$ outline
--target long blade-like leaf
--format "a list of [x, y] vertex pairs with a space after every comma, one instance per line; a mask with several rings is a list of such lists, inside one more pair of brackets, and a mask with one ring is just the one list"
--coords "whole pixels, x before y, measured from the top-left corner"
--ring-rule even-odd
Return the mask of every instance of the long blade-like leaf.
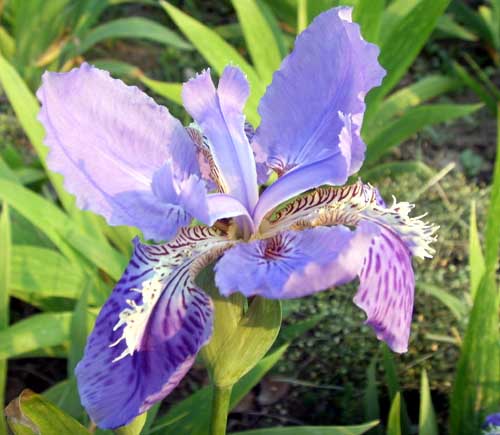
[[432, 403], [431, 394], [428, 377], [426, 371], [422, 369], [421, 379], [420, 400], [419, 427], [419, 433], [429, 435], [439, 435], [438, 430], [434, 408]]
[[140, 17], [128, 17], [113, 20], [100, 25], [88, 32], [76, 48], [74, 55], [83, 53], [101, 41], [115, 38], [138, 39], [143, 39], [184, 50], [189, 50], [193, 48], [191, 44], [188, 43], [168, 28], [156, 22], [146, 18]]
[[[7, 204], [3, 204], [0, 217], [0, 331], [7, 330], [9, 323], [9, 298], [11, 250], [11, 235], [9, 211]], [[0, 408], [3, 409], [5, 405], [5, 398], [4, 393], [6, 388], [7, 372], [7, 359], [0, 357]], [[7, 433], [6, 423], [2, 412], [0, 415], [0, 433]]]
[[259, 117], [257, 111], [258, 102], [265, 91], [265, 84], [261, 80], [254, 68], [230, 45], [225, 41], [215, 32], [208, 27], [199, 22], [172, 5], [162, 0], [161, 5], [184, 34], [191, 42], [205, 59], [215, 70], [220, 75], [226, 66], [231, 63], [236, 65], [241, 68], [246, 75], [249, 81], [251, 89], [251, 93], [246, 108], [246, 114], [250, 122], [255, 125], [258, 125]]
[[473, 301], [474, 299], [482, 277], [485, 271], [485, 263], [478, 232], [477, 223], [475, 202], [473, 201], [471, 204], [470, 220], [469, 225], [469, 257], [470, 279], [470, 293]]
[[393, 88], [401, 79], [407, 71], [426, 42], [437, 23], [438, 20], [448, 5], [451, 0], [422, 0], [405, 16], [395, 25], [393, 30], [388, 35], [381, 47], [380, 63], [387, 71], [387, 75], [379, 88], [374, 89], [370, 95], [370, 101], [374, 102], [378, 102], [393, 89]]
[[378, 159], [386, 152], [426, 127], [468, 115], [478, 110], [483, 105], [473, 104], [466, 104], [462, 105], [454, 104], [437, 104], [433, 105], [426, 105], [413, 108], [406, 111], [404, 115], [378, 132], [375, 137], [366, 138], [367, 144], [367, 150], [366, 163], [372, 163]]
[[279, 66], [281, 62], [281, 57], [279, 47], [272, 30], [268, 24], [256, 0], [232, 0], [232, 3], [237, 13], [240, 24], [242, 28], [247, 48], [249, 52], [254, 66], [261, 79], [265, 84], [269, 84], [272, 79], [272, 75]]
[[125, 257], [107, 243], [94, 238], [82, 231], [81, 227], [56, 206], [38, 195], [20, 185], [4, 180], [0, 180], [0, 198], [7, 202], [34, 225], [43, 231], [55, 242], [60, 242], [52, 239], [54, 233], [73, 247], [91, 262], [105, 271], [115, 280], [119, 279], [126, 263]]
[[233, 433], [232, 435], [361, 435], [376, 426], [379, 422], [372, 422], [361, 425], [351, 426], [297, 426], [276, 428], [262, 429]]
[[401, 402], [400, 393], [397, 393], [395, 397], [392, 402], [389, 415], [387, 426], [387, 435], [402, 435], [401, 424]]

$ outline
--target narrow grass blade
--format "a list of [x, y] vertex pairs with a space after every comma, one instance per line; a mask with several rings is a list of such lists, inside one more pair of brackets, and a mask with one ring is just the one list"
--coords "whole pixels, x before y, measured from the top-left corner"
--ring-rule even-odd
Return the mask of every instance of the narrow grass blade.
[[474, 299], [481, 279], [485, 271], [485, 263], [478, 232], [476, 213], [476, 206], [475, 201], [471, 201], [471, 206], [469, 227], [469, 257], [470, 279], [470, 293], [473, 301]]
[[374, 89], [370, 94], [370, 101], [381, 101], [384, 96], [388, 94], [401, 79], [407, 71], [427, 41], [431, 33], [434, 29], [440, 16], [441, 16], [451, 0], [422, 0], [405, 16], [399, 20], [392, 31], [388, 35], [381, 47], [380, 63], [387, 71], [387, 75], [382, 83], [381, 87]]
[[[379, 399], [376, 376], [376, 370], [378, 358], [375, 355], [372, 359], [366, 373], [367, 382], [364, 393], [364, 417], [368, 420], [378, 420], [380, 417], [380, 408]], [[382, 428], [379, 426], [368, 432], [373, 435], [382, 435]]]
[[466, 104], [462, 105], [454, 104], [436, 104], [434, 105], [424, 105], [407, 110], [404, 115], [390, 124], [381, 131], [377, 133], [375, 137], [367, 138], [367, 148], [366, 163], [373, 163], [388, 151], [424, 128], [429, 126], [448, 121], [471, 114], [479, 109], [483, 105], [473, 104]]
[[162, 0], [161, 4], [167, 13], [183, 33], [191, 42], [205, 59], [214, 69], [220, 75], [226, 66], [231, 63], [236, 65], [241, 68], [246, 75], [251, 87], [251, 93], [246, 108], [246, 114], [250, 122], [254, 125], [258, 125], [259, 117], [257, 111], [258, 102], [265, 91], [265, 85], [261, 80], [254, 68], [240, 55], [237, 50], [225, 41], [215, 32], [203, 24], [199, 22], [172, 5]]
[[401, 424], [401, 402], [400, 393], [397, 393], [392, 402], [388, 419], [387, 435], [402, 435]]
[[422, 79], [415, 83], [401, 89], [391, 95], [381, 103], [373, 118], [368, 118], [364, 124], [366, 130], [366, 134], [374, 134], [374, 129], [383, 128], [392, 117], [403, 115], [407, 109], [417, 106], [429, 100], [452, 90], [458, 89], [461, 85], [461, 81], [451, 77], [435, 74], [437, 75], [430, 75]]
[[359, 1], [357, 6], [355, 7], [353, 21], [357, 22], [360, 25], [363, 37], [369, 42], [376, 43], [379, 41], [379, 34], [381, 21], [385, 7], [386, 0], [371, 0], [369, 1]]
[[89, 280], [81, 290], [81, 294], [74, 309], [72, 316], [70, 328], [70, 338], [71, 336], [68, 363], [68, 375], [72, 378], [76, 366], [83, 356], [87, 338], [89, 331], [87, 327], [88, 323], [88, 298], [91, 291], [91, 281]]
[[462, 66], [456, 62], [453, 62], [452, 66], [455, 73], [460, 80], [475, 93], [480, 100], [487, 106], [491, 113], [496, 114], [497, 107], [495, 98], [491, 95], [485, 87], [478, 81]]
[[[9, 212], [8, 206], [3, 203], [0, 218], [0, 331], [6, 331], [9, 325], [9, 296], [11, 257], [11, 230]], [[0, 358], [0, 408], [3, 409], [5, 405], [5, 394], [7, 375], [7, 358]], [[7, 433], [6, 423], [2, 412], [0, 414], [0, 433]]]
[[166, 27], [152, 20], [141, 17], [129, 17], [112, 20], [100, 25], [89, 31], [78, 45], [75, 55], [82, 54], [98, 43], [105, 40], [118, 38], [133, 39], [142, 39], [152, 41], [163, 45], [177, 48], [183, 50], [193, 50], [192, 45], [185, 41], [174, 32]]
[[101, 268], [115, 280], [119, 279], [126, 263], [125, 257], [108, 244], [92, 237], [85, 233], [79, 225], [55, 205], [22, 186], [0, 179], [0, 198], [6, 201], [21, 214], [49, 236], [53, 240], [52, 236], [55, 232], [60, 238], [68, 243], [92, 263]]
[[242, 28], [247, 48], [249, 52], [254, 66], [262, 81], [266, 84], [271, 83], [273, 72], [278, 69], [281, 62], [281, 56], [278, 44], [274, 34], [260, 8], [257, 0], [232, 0], [232, 4], [236, 11], [238, 16], [238, 20]]
[[429, 382], [425, 368], [421, 374], [420, 402], [419, 425], [419, 434], [432, 435], [439, 435], [438, 430], [435, 412], [433, 407]]

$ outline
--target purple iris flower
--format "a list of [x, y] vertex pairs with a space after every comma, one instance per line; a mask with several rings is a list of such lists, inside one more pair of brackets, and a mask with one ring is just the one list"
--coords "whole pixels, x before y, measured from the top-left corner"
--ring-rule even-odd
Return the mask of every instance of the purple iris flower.
[[[360, 182], [344, 186], [349, 176], [360, 170], [366, 149], [360, 134], [367, 92], [380, 84], [385, 73], [377, 61], [379, 49], [363, 40], [358, 25], [351, 22], [350, 8], [335, 8], [320, 15], [296, 40], [295, 49], [283, 62], [258, 107], [262, 122], [255, 132], [245, 121], [243, 110], [250, 88], [243, 73], [236, 66], [226, 66], [215, 88], [208, 69], [183, 85], [183, 104], [195, 122], [187, 128], [144, 93], [87, 64], [66, 73], [45, 73], [38, 97], [43, 104], [40, 119], [47, 131], [48, 163], [51, 169], [64, 175], [66, 188], [77, 197], [79, 207], [103, 215], [111, 225], [136, 225], [147, 239], [169, 242], [150, 246], [135, 239], [135, 250], [127, 268], [100, 313], [76, 372], [82, 402], [92, 419], [102, 428], [114, 428], [126, 424], [171, 392], [188, 371], [201, 347], [210, 340], [214, 314], [211, 299], [194, 283], [197, 272], [216, 259], [215, 280], [222, 296], [236, 292], [276, 299], [297, 298], [357, 279], [361, 282], [353, 301], [367, 313], [367, 322], [395, 352], [407, 351], [413, 307], [414, 283], [411, 256], [429, 257], [435, 228], [408, 214], [413, 206], [404, 202], [386, 206], [375, 188]], [[279, 178], [259, 195], [259, 187], [273, 170]]]

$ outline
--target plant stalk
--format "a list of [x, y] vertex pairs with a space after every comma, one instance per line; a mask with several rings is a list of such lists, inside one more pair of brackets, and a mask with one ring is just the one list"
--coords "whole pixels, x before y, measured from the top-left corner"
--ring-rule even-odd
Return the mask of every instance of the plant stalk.
[[232, 386], [226, 386], [222, 387], [214, 385], [212, 401], [211, 435], [226, 435], [226, 429]]

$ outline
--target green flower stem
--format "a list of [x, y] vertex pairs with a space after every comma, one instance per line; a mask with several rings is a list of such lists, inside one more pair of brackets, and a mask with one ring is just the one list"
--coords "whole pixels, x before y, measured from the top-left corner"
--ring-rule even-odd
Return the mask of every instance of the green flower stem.
[[212, 401], [211, 435], [225, 435], [231, 395], [232, 385], [222, 387], [214, 385]]

